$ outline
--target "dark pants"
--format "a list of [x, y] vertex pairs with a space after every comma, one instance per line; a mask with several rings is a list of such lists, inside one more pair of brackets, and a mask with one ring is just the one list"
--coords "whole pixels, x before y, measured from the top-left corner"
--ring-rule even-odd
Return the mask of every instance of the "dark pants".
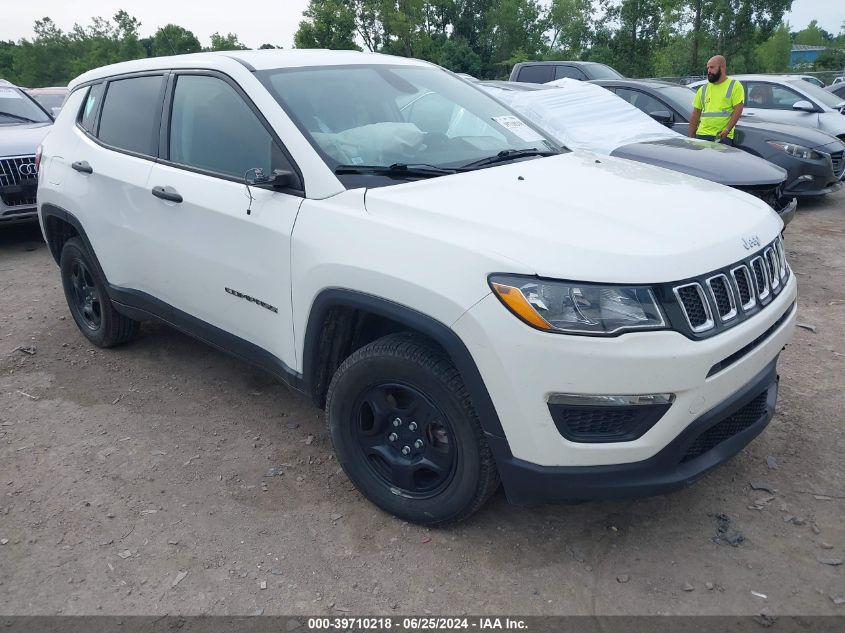
[[[710, 141], [717, 141], [718, 137], [717, 136], [696, 134], [696, 138], [698, 139]], [[734, 141], [731, 137], [727, 137], [724, 139], [717, 142], [730, 146], [734, 146]]]

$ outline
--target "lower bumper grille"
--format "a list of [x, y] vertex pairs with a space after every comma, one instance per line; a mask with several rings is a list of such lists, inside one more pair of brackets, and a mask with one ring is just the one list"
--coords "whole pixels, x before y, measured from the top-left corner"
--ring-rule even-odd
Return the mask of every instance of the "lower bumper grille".
[[747, 404], [697, 437], [689, 448], [681, 461], [686, 462], [698, 457], [753, 425], [767, 412], [768, 390], [761, 393]]
[[831, 159], [833, 167], [834, 174], [836, 177], [841, 179], [845, 170], [845, 151], [840, 151], [831, 154]]

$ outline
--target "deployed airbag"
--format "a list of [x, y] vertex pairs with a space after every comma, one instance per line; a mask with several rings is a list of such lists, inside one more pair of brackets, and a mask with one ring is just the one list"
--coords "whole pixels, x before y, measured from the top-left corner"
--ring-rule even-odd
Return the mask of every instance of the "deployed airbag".
[[580, 149], [608, 155], [619, 147], [635, 143], [683, 137], [659, 123], [643, 112], [603, 87], [571, 79], [561, 79], [545, 84], [551, 88], [525, 91], [513, 91], [482, 85], [483, 89], [553, 135], [571, 149]]

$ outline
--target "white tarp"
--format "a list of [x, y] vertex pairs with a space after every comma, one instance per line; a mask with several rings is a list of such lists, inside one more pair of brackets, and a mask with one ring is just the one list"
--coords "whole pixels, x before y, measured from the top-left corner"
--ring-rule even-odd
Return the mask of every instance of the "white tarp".
[[513, 91], [482, 85], [483, 89], [553, 135], [571, 149], [580, 149], [608, 155], [618, 147], [632, 143], [652, 141], [683, 136], [659, 123], [637, 108], [601, 86], [570, 79], [560, 79], [544, 85], [554, 88], [523, 91]]

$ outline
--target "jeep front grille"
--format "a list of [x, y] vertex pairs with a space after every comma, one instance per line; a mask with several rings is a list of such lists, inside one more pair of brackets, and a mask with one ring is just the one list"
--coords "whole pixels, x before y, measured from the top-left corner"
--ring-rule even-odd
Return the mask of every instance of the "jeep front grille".
[[715, 271], [698, 279], [693, 279], [673, 286], [672, 291], [676, 299], [685, 324], [696, 337], [712, 335], [741, 321], [767, 306], [776, 295], [785, 287], [789, 272], [781, 237], [751, 256], [722, 270]]

